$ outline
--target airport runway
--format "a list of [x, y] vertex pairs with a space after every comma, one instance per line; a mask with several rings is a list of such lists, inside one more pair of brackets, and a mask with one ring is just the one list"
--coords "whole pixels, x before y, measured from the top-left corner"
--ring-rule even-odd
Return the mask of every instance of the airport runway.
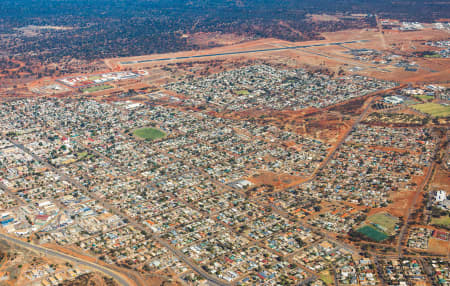
[[328, 46], [348, 44], [369, 42], [367, 40], [354, 40], [354, 41], [327, 43], [319, 44], [303, 45], [288, 47], [272, 48], [252, 50], [231, 52], [220, 53], [200, 55], [188, 56], [177, 57], [167, 58], [161, 58], [144, 60], [120, 62], [120, 64], [125, 65], [145, 63], [152, 62], [158, 62], [165, 61], [178, 60], [198, 58], [212, 57], [219, 56], [235, 55], [242, 54], [246, 54], [264, 52], [268, 52], [288, 50], [303, 48], [319, 47]]

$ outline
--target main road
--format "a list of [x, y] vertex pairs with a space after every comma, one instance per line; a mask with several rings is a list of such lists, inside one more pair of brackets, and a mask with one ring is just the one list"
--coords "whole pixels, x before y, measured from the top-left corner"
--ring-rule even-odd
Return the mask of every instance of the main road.
[[72, 262], [72, 263], [85, 266], [95, 270], [113, 278], [122, 286], [130, 286], [135, 285], [131, 283], [121, 275], [112, 270], [95, 263], [90, 262], [79, 258], [44, 247], [26, 242], [16, 238], [0, 233], [0, 239], [5, 240], [11, 243], [21, 247], [41, 253], [45, 254], [46, 256], [50, 256]]
[[[318, 172], [325, 168], [332, 159], [335, 154], [351, 133], [358, 124], [359, 124], [370, 114], [372, 102], [376, 99], [376, 96], [381, 94], [390, 92], [405, 87], [405, 85], [404, 84], [391, 88], [377, 91], [367, 95], [362, 96], [359, 98], [367, 98], [363, 105], [361, 113], [349, 127], [345, 132], [339, 139], [333, 148], [331, 152], [327, 155], [326, 159], [322, 162], [309, 178], [296, 186], [304, 185], [313, 181], [317, 176]], [[339, 104], [327, 107], [326, 109], [330, 109], [331, 107], [339, 105], [344, 103], [339, 103]], [[293, 185], [288, 188], [294, 187]], [[351, 99], [353, 100], [357, 98]]]
[[[428, 183], [431, 179], [433, 174], [433, 172], [436, 166], [437, 165], [435, 160], [433, 159], [427, 171], [426, 175], [424, 179], [417, 189], [416, 193], [414, 195], [413, 199], [410, 204], [407, 211], [406, 216], [404, 219], [404, 223], [399, 233], [399, 235], [397, 243], [397, 249], [399, 257], [402, 257], [403, 254], [402, 249], [402, 242], [405, 235], [408, 229], [408, 225], [411, 215], [415, 208], [418, 199], [420, 195], [425, 189], [426, 188]], [[438, 141], [436, 145], [435, 154], [439, 153], [440, 142]]]

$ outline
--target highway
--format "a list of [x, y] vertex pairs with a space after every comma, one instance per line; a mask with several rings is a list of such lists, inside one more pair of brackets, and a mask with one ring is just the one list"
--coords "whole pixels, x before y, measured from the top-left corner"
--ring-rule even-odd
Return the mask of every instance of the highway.
[[107, 276], [111, 277], [117, 281], [120, 285], [124, 286], [128, 286], [135, 285], [129, 283], [123, 276], [107, 268], [97, 264], [78, 258], [69, 255], [50, 249], [33, 244], [25, 242], [21, 240], [0, 233], [0, 238], [18, 246], [35, 251], [41, 253], [45, 254], [47, 256], [51, 256], [68, 261], [73, 262], [71, 263], [82, 265], [88, 267], [104, 274]]
[[231, 52], [218, 53], [201, 55], [185, 56], [166, 58], [162, 58], [143, 60], [132, 61], [128, 61], [120, 62], [120, 64], [124, 65], [137, 64], [151, 62], [158, 62], [165, 61], [178, 60], [198, 58], [221, 56], [234, 55], [255, 53], [264, 52], [272, 52], [277, 51], [290, 50], [302, 48], [306, 48], [328, 46], [339, 45], [357, 43], [361, 43], [368, 42], [368, 40], [354, 40], [354, 41], [327, 43], [319, 44], [303, 45], [288, 47], [272, 48], [251, 50]]

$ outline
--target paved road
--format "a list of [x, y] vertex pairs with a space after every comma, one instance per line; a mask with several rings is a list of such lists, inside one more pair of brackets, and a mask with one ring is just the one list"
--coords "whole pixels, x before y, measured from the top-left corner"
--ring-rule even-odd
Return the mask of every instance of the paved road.
[[[421, 184], [418, 188], [408, 209], [403, 226], [400, 231], [399, 236], [397, 243], [397, 249], [399, 257], [402, 257], [403, 253], [402, 248], [402, 242], [406, 233], [408, 229], [408, 223], [412, 213], [415, 208], [418, 199], [420, 195], [424, 190], [431, 178], [434, 170], [436, 166], [436, 162], [433, 160], [428, 169], [425, 177]], [[440, 146], [440, 142], [439, 141], [436, 145], [435, 154], [439, 151]]]
[[264, 52], [268, 52], [288, 50], [303, 48], [317, 47], [338, 45], [347, 44], [368, 42], [368, 40], [353, 40], [355, 41], [340, 42], [319, 44], [303, 45], [288, 47], [272, 48], [251, 50], [231, 52], [218, 53], [201, 55], [187, 56], [176, 57], [168, 58], [161, 58], [144, 60], [120, 62], [120, 64], [125, 65], [144, 63], [151, 62], [156, 62], [176, 60], [188, 59], [210, 57], [231, 55], [246, 54]]
[[9, 242], [27, 249], [30, 249], [44, 254], [47, 256], [53, 256], [65, 260], [94, 269], [95, 270], [113, 278], [122, 286], [129, 286], [133, 285], [128, 282], [123, 276], [107, 268], [97, 264], [90, 262], [50, 249], [36, 245], [28, 243], [18, 239], [2, 234], [0, 234], [0, 238]]
[[[336, 145], [336, 146], [321, 165], [318, 169], [318, 171], [326, 167], [331, 160], [332, 160], [335, 154], [348, 137], [359, 123], [364, 120], [370, 111], [371, 109], [371, 105], [375, 98], [375, 96], [371, 96], [364, 104], [366, 105], [364, 109], [360, 115], [353, 123], [344, 134], [340, 139]], [[314, 175], [314, 178], [316, 174], [317, 176], [317, 171]]]
[[[335, 146], [333, 150], [329, 153], [327, 157], [313, 173], [310, 178], [295, 186], [303, 185], [312, 182], [320, 171], [327, 166], [329, 162], [333, 159], [334, 155], [347, 138], [351, 133], [356, 126], [366, 118], [366, 116], [370, 114], [371, 110], [371, 106], [377, 95], [385, 93], [405, 87], [405, 85], [403, 84], [392, 88], [381, 90], [375, 92], [361, 97], [361, 98], [366, 97], [369, 99], [364, 103], [365, 107], [359, 116], [352, 124], [338, 141]], [[339, 105], [344, 103], [340, 103], [326, 108], [329, 109], [335, 106]], [[292, 186], [288, 188], [296, 187]]]
[[[88, 193], [85, 187], [78, 182], [48, 163], [47, 161], [41, 158], [32, 152], [22, 144], [10, 139], [10, 142], [23, 151], [32, 156], [35, 160], [40, 162], [56, 173], [61, 176], [61, 178], [71, 183], [75, 186], [82, 190], [89, 196], [96, 200], [101, 205], [107, 209], [111, 212], [119, 216], [128, 220], [130, 224], [140, 230], [145, 230], [148, 234], [150, 230], [149, 228], [137, 222], [131, 217], [127, 215], [105, 201], [101, 198], [97, 196], [93, 193]], [[230, 284], [214, 276], [209, 274], [198, 265], [194, 263], [185, 255], [178, 249], [174, 247], [164, 240], [157, 235], [151, 235], [150, 233], [150, 237], [168, 249], [179, 259], [185, 263], [190, 267], [197, 273], [202, 276], [214, 285], [225, 286]]]

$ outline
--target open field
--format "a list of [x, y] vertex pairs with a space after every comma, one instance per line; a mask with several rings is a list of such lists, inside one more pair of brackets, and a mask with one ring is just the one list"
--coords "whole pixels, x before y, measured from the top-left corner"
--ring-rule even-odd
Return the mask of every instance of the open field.
[[450, 253], [450, 243], [447, 241], [441, 240], [433, 237], [429, 239], [428, 248], [428, 250], [434, 253], [436, 253], [444, 255], [449, 255]]
[[331, 107], [327, 110], [319, 113], [317, 108], [312, 107], [299, 110], [265, 111], [245, 110], [241, 112], [236, 112], [221, 114], [224, 118], [240, 119], [244, 118], [254, 120], [262, 124], [268, 124], [278, 126], [297, 133], [306, 134], [324, 141], [330, 143], [336, 142], [341, 134], [350, 126], [353, 121], [353, 116], [357, 115], [361, 112], [365, 99], [357, 98]]
[[[450, 172], [446, 170], [442, 167], [441, 166], [436, 169], [435, 173], [431, 182], [430, 189], [433, 190], [440, 190], [438, 189], [446, 190], [450, 189], [450, 182], [448, 179], [450, 176]], [[443, 153], [445, 153], [445, 150], [443, 150]]]
[[196, 45], [202, 48], [206, 48], [210, 46], [225, 45], [229, 45], [239, 43], [244, 41], [249, 40], [248, 37], [231, 33], [209, 32], [199, 32], [197, 33], [184, 35], [184, 36], [188, 42]]
[[111, 85], [105, 84], [106, 85], [101, 85], [89, 87], [81, 89], [82, 92], [90, 93], [104, 90], [108, 89], [113, 88]]
[[450, 106], [446, 106], [441, 104], [433, 103], [427, 103], [423, 104], [420, 104], [414, 105], [411, 107], [421, 112], [426, 113], [432, 116], [437, 117], [445, 117], [450, 116]]
[[397, 113], [392, 113], [374, 112], [367, 117], [363, 122], [366, 123], [376, 125], [398, 125], [402, 126], [407, 125], [421, 125], [425, 124], [429, 120], [423, 114], [420, 118], [417, 114]]
[[386, 213], [380, 213], [370, 216], [367, 220], [367, 221], [380, 227], [385, 232], [389, 234], [391, 234], [395, 231], [395, 227], [398, 221], [398, 219]]
[[143, 139], [153, 140], [163, 138], [167, 135], [165, 133], [157, 129], [153, 128], [142, 128], [134, 130], [133, 134]]
[[327, 271], [322, 271], [319, 276], [322, 281], [327, 285], [334, 285], [334, 280], [332, 275], [329, 270], [325, 270]]
[[272, 172], [263, 172], [256, 174], [246, 179], [258, 186], [261, 185], [270, 185], [276, 188], [284, 188], [301, 183], [301, 182], [305, 181], [305, 178], [295, 176], [287, 174], [280, 174]]
[[307, 15], [310, 17], [311, 21], [319, 22], [336, 21], [336, 22], [339, 21], [339, 17], [335, 16], [336, 15], [322, 14], [310, 14], [312, 15]]
[[441, 225], [450, 228], [450, 217], [448, 216], [442, 216], [439, 218], [432, 218], [431, 224], [434, 225]]
[[434, 97], [429, 95], [416, 95], [413, 97], [420, 99], [424, 101], [428, 101], [434, 99]]

